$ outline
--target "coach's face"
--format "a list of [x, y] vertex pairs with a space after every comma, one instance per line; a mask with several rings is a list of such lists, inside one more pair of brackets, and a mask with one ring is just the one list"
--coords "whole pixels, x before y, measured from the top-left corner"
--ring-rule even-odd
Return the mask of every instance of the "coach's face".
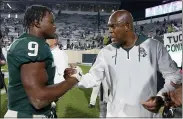
[[54, 23], [54, 18], [53, 13], [46, 12], [46, 13], [41, 22], [40, 23], [40, 27], [43, 34], [45, 38], [46, 39], [53, 38], [54, 33], [55, 35], [56, 27]]
[[111, 39], [113, 43], [118, 43], [116, 44], [122, 45], [126, 43], [125, 38], [126, 40], [126, 33], [127, 35], [125, 28], [127, 24], [128, 23], [126, 23], [119, 19], [117, 15], [113, 14], [112, 14], [109, 19], [108, 22], [109, 31], [111, 36]]

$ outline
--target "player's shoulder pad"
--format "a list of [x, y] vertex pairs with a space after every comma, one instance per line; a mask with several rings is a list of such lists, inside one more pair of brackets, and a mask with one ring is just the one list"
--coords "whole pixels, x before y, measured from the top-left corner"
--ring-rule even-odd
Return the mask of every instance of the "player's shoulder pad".
[[27, 37], [26, 38], [22, 38], [18, 39], [13, 47], [14, 47], [12, 51], [13, 57], [21, 64], [32, 62], [37, 62], [46, 60], [48, 57], [52, 57], [52, 55], [49, 47], [47, 43], [44, 41], [39, 40]]

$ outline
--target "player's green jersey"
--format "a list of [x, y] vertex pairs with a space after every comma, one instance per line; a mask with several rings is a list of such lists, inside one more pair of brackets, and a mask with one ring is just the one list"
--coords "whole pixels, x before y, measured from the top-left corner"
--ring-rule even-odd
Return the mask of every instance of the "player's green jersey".
[[21, 116], [21, 112], [23, 117], [28, 117], [33, 114], [39, 115], [42, 114], [47, 115], [49, 112], [51, 105], [49, 105], [42, 109], [38, 110], [33, 107], [30, 102], [23, 86], [21, 79], [21, 74], [20, 69], [23, 64], [25, 64], [33, 62], [45, 62], [46, 66], [46, 70], [48, 75], [48, 81], [47, 85], [53, 84], [54, 77], [55, 73], [55, 66], [53, 62], [53, 59], [52, 54], [48, 45], [45, 41], [45, 40], [26, 33], [24, 33], [11, 45], [8, 51], [7, 58], [9, 74], [8, 94], [8, 108], [11, 110], [18, 111], [19, 116]]

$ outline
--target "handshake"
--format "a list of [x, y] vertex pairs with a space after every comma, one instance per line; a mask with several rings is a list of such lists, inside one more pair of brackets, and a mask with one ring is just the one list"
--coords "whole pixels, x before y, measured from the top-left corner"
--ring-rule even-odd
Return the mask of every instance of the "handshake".
[[66, 68], [64, 72], [64, 78], [67, 79], [73, 77], [77, 79], [79, 82], [81, 80], [83, 73], [82, 74], [82, 69], [80, 67], [73, 64], [72, 65], [71, 63], [70, 68]]

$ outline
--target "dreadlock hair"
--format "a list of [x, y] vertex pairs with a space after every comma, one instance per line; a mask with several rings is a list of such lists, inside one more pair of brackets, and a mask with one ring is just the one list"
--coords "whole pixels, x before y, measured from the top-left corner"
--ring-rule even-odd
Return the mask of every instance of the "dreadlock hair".
[[39, 5], [33, 5], [29, 7], [26, 9], [26, 11], [24, 17], [24, 25], [23, 23], [24, 27], [24, 30], [27, 32], [30, 27], [35, 21], [36, 20], [38, 22], [40, 22], [46, 14], [46, 12], [47, 12], [51, 13], [52, 11], [52, 10], [45, 6]]

